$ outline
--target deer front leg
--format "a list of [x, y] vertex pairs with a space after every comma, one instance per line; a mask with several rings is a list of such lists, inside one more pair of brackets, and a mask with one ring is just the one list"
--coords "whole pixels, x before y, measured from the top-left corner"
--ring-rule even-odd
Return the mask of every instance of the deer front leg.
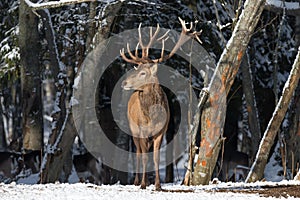
[[156, 176], [155, 177], [155, 189], [159, 191], [161, 190], [160, 179], [159, 171], [160, 155], [160, 148], [163, 136], [163, 134], [160, 135], [156, 138], [155, 138], [153, 146], [154, 154], [153, 160], [154, 158], [155, 172]]
[[141, 189], [145, 189], [147, 184], [147, 177], [146, 173], [147, 171], [148, 155], [148, 140], [146, 139], [140, 139], [140, 143], [142, 152], [142, 159], [143, 171], [141, 185]]
[[136, 146], [136, 172], [135, 176], [134, 185], [140, 185], [139, 176], [140, 165], [141, 151], [139, 140], [139, 138], [133, 138], [135, 146]]

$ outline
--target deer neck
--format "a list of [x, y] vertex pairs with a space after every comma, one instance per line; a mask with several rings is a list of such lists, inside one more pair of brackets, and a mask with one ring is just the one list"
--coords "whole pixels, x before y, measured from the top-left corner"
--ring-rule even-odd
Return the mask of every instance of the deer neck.
[[149, 114], [149, 110], [151, 106], [159, 104], [163, 104], [163, 102], [164, 94], [162, 89], [159, 84], [160, 83], [150, 83], [152, 84], [147, 84], [140, 88], [140, 90], [138, 90], [139, 101], [144, 115], [148, 116]]

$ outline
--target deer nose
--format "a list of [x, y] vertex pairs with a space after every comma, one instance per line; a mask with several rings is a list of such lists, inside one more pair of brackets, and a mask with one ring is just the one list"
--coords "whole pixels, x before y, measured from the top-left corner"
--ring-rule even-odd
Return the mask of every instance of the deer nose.
[[126, 87], [127, 83], [128, 82], [124, 80], [121, 85], [122, 88]]

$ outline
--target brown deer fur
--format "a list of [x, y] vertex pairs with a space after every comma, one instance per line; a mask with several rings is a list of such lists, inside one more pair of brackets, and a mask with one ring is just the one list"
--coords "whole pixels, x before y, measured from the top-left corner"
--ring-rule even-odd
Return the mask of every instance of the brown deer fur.
[[140, 165], [140, 160], [142, 157], [143, 171], [141, 186], [142, 190], [146, 188], [146, 174], [149, 149], [153, 143], [153, 159], [154, 161], [156, 178], [155, 179], [155, 186], [157, 190], [161, 190], [159, 171], [160, 153], [159, 151], [163, 136], [167, 129], [169, 120], [169, 110], [167, 98], [164, 92], [160, 86], [156, 74], [157, 68], [157, 64], [142, 64], [122, 82], [123, 89], [128, 90], [132, 89], [136, 91], [131, 96], [128, 103], [128, 110], [127, 112], [130, 130], [131, 130], [135, 146], [136, 146], [137, 161], [136, 166], [136, 174], [134, 184], [139, 186], [139, 178], [138, 173]]

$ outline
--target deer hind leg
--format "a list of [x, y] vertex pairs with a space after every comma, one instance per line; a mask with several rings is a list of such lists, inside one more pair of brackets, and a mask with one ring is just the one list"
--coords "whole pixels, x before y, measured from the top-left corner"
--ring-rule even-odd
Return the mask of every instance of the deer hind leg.
[[160, 148], [163, 136], [163, 134], [159, 135], [156, 139], [155, 137], [153, 149], [154, 153], [154, 157], [153, 157], [155, 168], [155, 175], [156, 173], [155, 180], [155, 189], [159, 191], [161, 190], [160, 179], [159, 171], [160, 155]]
[[133, 138], [134, 143], [136, 147], [136, 172], [135, 176], [134, 185], [140, 185], [139, 176], [140, 165], [141, 153], [141, 149], [139, 140], [141, 139], [137, 138]]

